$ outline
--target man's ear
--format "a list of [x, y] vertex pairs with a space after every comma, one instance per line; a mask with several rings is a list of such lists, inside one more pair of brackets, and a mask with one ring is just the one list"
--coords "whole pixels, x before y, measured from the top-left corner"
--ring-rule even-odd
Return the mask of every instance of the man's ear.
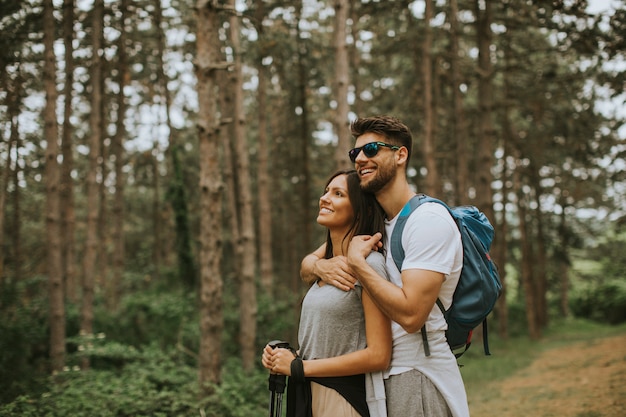
[[399, 150], [396, 151], [396, 163], [399, 165], [405, 165], [405, 167], [408, 163], [408, 150], [406, 147], [402, 146]]

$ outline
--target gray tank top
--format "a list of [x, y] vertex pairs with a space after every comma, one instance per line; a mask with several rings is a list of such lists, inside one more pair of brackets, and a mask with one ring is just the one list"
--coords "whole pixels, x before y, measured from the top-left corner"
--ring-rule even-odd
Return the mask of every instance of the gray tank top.
[[[365, 324], [364, 313], [361, 298], [362, 287], [358, 282], [354, 290], [346, 292], [328, 284], [320, 286], [316, 281], [309, 290], [303, 300], [301, 314], [298, 338], [300, 355], [306, 360], [327, 358], [334, 357], [366, 348]], [[385, 267], [385, 260], [382, 254], [373, 251], [366, 260], [379, 275], [389, 280]]]

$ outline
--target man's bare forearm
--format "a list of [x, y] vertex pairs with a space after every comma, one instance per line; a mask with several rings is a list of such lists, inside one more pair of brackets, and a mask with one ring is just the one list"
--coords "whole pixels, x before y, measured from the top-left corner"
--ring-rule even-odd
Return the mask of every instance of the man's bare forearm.
[[347, 260], [345, 256], [337, 256], [327, 259], [325, 257], [326, 246], [324, 244], [315, 251], [304, 258], [301, 263], [300, 275], [302, 280], [310, 285], [319, 280], [345, 291], [353, 290], [356, 280], [347, 264]]
[[319, 278], [315, 272], [315, 264], [320, 258], [314, 253], [308, 255], [302, 260], [301, 264], [300, 275], [302, 280], [309, 285], [313, 284]]

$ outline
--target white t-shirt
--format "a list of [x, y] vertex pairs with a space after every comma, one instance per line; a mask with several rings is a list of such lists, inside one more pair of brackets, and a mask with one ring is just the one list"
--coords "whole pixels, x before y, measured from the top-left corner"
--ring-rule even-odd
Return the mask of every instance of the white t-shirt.
[[[429, 202], [421, 204], [408, 218], [402, 234], [402, 243], [405, 253], [402, 270], [413, 269], [421, 269], [444, 273], [445, 279], [440, 292], [439, 297], [445, 308], [449, 308], [462, 269], [463, 259], [461, 236], [457, 226], [446, 208], [438, 203]], [[426, 331], [447, 330], [447, 324], [436, 303], [426, 322]], [[386, 263], [391, 282], [402, 288], [401, 272], [397, 269], [390, 250], [388, 248]], [[386, 240], [385, 247], [390, 248], [390, 239], [398, 217], [398, 216], [386, 222]], [[393, 338], [401, 336], [406, 333], [398, 323], [392, 322]]]
[[[449, 308], [462, 269], [463, 255], [461, 236], [457, 226], [446, 208], [438, 203], [429, 202], [421, 204], [408, 218], [402, 234], [402, 242], [405, 253], [402, 270], [417, 269], [436, 271], [445, 274], [439, 297], [445, 308]], [[385, 374], [386, 379], [415, 368], [431, 380], [445, 399], [454, 417], [470, 417], [465, 389], [457, 362], [445, 338], [447, 324], [439, 307], [435, 304], [428, 317], [426, 323], [430, 356], [425, 356], [421, 332], [408, 333], [399, 325], [392, 321], [393, 346], [391, 367]], [[386, 223], [386, 245], [387, 249], [386, 266], [391, 281], [402, 288], [401, 274], [392, 258], [389, 242], [398, 216]]]

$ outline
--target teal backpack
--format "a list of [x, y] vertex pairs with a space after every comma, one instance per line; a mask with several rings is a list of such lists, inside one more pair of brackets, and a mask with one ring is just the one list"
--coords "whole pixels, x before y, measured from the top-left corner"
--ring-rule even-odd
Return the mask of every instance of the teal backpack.
[[[473, 329], [482, 323], [484, 350], [486, 355], [490, 355], [487, 336], [487, 316], [492, 311], [501, 292], [502, 286], [496, 266], [489, 254], [494, 235], [494, 230], [487, 217], [474, 206], [464, 206], [451, 208], [440, 200], [421, 194], [412, 198], [400, 212], [392, 233], [390, 244], [391, 255], [400, 272], [405, 253], [402, 244], [402, 233], [407, 220], [411, 213], [424, 202], [436, 202], [446, 207], [460, 230], [463, 249], [463, 266], [450, 308], [446, 310], [438, 298], [437, 304], [443, 313], [448, 325], [446, 333], [447, 341], [456, 357], [460, 357], [470, 346]], [[425, 326], [421, 330], [426, 356], [430, 356]]]

